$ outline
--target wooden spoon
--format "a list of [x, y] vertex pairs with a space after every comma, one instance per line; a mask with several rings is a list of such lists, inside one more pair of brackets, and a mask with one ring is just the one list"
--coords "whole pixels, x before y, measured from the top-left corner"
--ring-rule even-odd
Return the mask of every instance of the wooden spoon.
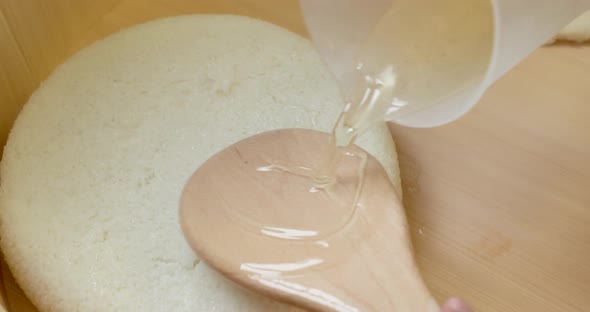
[[292, 129], [267, 132], [244, 140], [225, 149], [205, 162], [188, 181], [181, 200], [180, 219], [184, 233], [189, 243], [203, 261], [229, 279], [245, 287], [279, 300], [313, 311], [329, 311], [422, 312], [439, 311], [435, 302], [422, 281], [414, 261], [403, 207], [384, 170], [377, 160], [356, 147], [342, 154], [343, 159], [337, 170], [338, 183], [326, 189], [314, 188], [311, 179], [302, 176], [273, 169], [281, 165], [299, 165], [318, 166], [329, 152], [329, 134], [310, 130]]

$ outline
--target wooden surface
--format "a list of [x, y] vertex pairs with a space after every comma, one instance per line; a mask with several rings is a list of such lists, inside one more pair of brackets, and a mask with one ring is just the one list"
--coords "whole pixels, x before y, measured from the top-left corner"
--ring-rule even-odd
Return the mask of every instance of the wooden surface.
[[435, 129], [408, 129], [392, 126], [400, 155], [405, 204], [413, 230], [419, 264], [429, 286], [439, 298], [457, 294], [469, 300], [480, 311], [590, 311], [590, 87], [590, 46], [557, 45], [540, 49], [495, 84], [473, 110], [455, 123]]
[[7, 134], [21, 106], [28, 98], [31, 93], [46, 76], [52, 71], [54, 67], [75, 51], [88, 28], [97, 23], [103, 15], [114, 7], [118, 0], [51, 0], [47, 1], [35, 0], [0, 0], [0, 67], [0, 142], [4, 142]]
[[[371, 312], [396, 311], [437, 312], [438, 307], [422, 281], [413, 258], [407, 223], [402, 204], [385, 171], [377, 160], [360, 149], [334, 150], [329, 134], [316, 131], [297, 129], [284, 129], [260, 134], [231, 145], [204, 163], [188, 181], [181, 200], [180, 219], [184, 233], [189, 243], [203, 261], [236, 283], [296, 306], [318, 312], [358, 311]], [[333, 160], [340, 163], [330, 174], [338, 181], [327, 188], [310, 191], [315, 186], [312, 177], [319, 173], [308, 170], [297, 170], [300, 165], [317, 170], [324, 170]]]
[[[479, 104], [465, 117], [450, 125], [434, 129], [408, 129], [392, 127], [400, 155], [404, 188], [404, 199], [419, 267], [434, 296], [440, 301], [452, 295], [463, 296], [479, 311], [519, 312], [524, 311], [589, 311], [590, 304], [590, 121], [590, 46], [559, 45], [540, 49], [490, 89]], [[30, 93], [57, 63], [81, 47], [118, 29], [157, 17], [197, 12], [242, 14], [265, 19], [301, 34], [305, 33], [296, 1], [258, 0], [129, 0], [125, 1], [57, 0], [0, 0], [0, 110], [0, 142], [4, 138], [18, 110]], [[12, 311], [32, 311], [12, 302]], [[17, 289], [10, 283], [6, 290], [14, 297]]]

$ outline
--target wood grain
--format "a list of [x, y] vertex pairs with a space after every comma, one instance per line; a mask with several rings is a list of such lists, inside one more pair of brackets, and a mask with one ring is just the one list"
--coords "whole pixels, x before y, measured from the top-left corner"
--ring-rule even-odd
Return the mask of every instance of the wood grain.
[[468, 300], [480, 311], [588, 311], [590, 304], [590, 165], [590, 46], [559, 45], [540, 49], [495, 84], [476, 107], [463, 118], [450, 125], [432, 129], [409, 129], [391, 126], [400, 154], [405, 204], [414, 233], [414, 242], [420, 267], [428, 285], [439, 299], [458, 294]]
[[[418, 262], [428, 286], [439, 301], [452, 295], [465, 297], [478, 311], [529, 311], [533, 312], [587, 311], [590, 304], [590, 167], [590, 66], [590, 46], [557, 45], [540, 49], [491, 88], [479, 104], [465, 117], [450, 125], [434, 129], [408, 129], [392, 126], [393, 138], [398, 142], [405, 195], [404, 200]], [[305, 35], [297, 1], [251, 0], [129, 0], [125, 1], [57, 0], [0, 0], [0, 142], [3, 142], [15, 116], [32, 91], [51, 69], [76, 50], [119, 29], [157, 17], [200, 12], [240, 14], [264, 19]], [[32, 311], [14, 305], [12, 311]]]

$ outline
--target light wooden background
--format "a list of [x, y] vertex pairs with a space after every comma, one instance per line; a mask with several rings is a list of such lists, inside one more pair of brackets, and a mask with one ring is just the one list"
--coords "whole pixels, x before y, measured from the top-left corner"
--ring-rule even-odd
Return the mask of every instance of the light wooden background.
[[[573, 46], [563, 44], [539, 50], [492, 87], [478, 105], [465, 117], [450, 125], [433, 129], [409, 129], [391, 126], [399, 149], [405, 200], [418, 262], [428, 285], [439, 301], [456, 294], [465, 298], [479, 311], [519, 312], [524, 311], [590, 311], [590, 46]], [[190, 13], [228, 13], [259, 17], [305, 35], [297, 1], [252, 0], [0, 0], [0, 143], [4, 140], [18, 111], [30, 94], [57, 64], [82, 47], [119, 29], [158, 17]], [[3, 268], [11, 311], [33, 311]]]

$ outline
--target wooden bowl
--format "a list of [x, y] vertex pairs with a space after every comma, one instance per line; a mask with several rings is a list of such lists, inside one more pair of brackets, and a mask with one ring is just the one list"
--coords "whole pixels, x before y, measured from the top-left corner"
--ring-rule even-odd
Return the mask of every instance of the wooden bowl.
[[[411, 129], [391, 126], [400, 153], [404, 197], [418, 262], [427, 284], [440, 302], [450, 296], [461, 296], [471, 303], [477, 311], [584, 311], [590, 304], [590, 166], [590, 46], [560, 44], [540, 49], [495, 84], [472, 111], [453, 124], [433, 129]], [[306, 36], [297, 0], [142, 0], [57, 0], [48, 2], [40, 0], [0, 0], [0, 136], [2, 146], [17, 114], [30, 95], [55, 66], [84, 46], [117, 30], [158, 17], [194, 13], [220, 13], [246, 15], [269, 21]], [[3, 305], [8, 304], [11, 311], [25, 312], [36, 311], [17, 287], [3, 264]]]

